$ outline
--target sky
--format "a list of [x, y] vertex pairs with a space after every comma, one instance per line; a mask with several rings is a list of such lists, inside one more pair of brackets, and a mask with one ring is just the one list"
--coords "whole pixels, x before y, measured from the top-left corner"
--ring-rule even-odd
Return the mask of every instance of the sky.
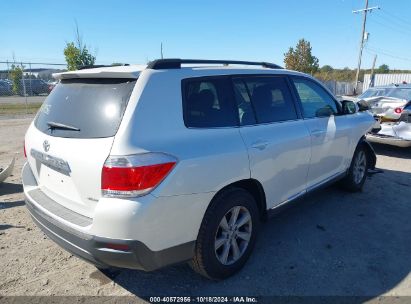
[[[114, 62], [131, 63], [143, 63], [160, 57], [160, 44], [163, 43], [164, 58], [225, 59], [267, 61], [283, 65], [284, 55], [290, 46], [295, 46], [300, 38], [310, 41], [313, 53], [319, 60], [320, 66], [330, 65], [336, 68], [350, 67], [355, 68], [357, 64], [362, 22], [362, 14], [353, 14], [352, 10], [364, 8], [365, 0], [172, 0], [71, 0], [67, 1], [45, 0], [26, 0], [22, 1], [0, 0], [0, 61], [13, 60], [13, 56], [18, 61], [64, 63], [63, 49], [66, 43], [75, 40], [75, 24], [78, 24], [83, 40], [97, 59], [97, 64], [110, 64]], [[370, 68], [374, 54], [378, 54], [377, 65], [387, 64], [393, 69], [411, 69], [411, 0], [369, 0], [369, 5], [382, 7], [368, 15], [367, 30], [370, 34], [363, 55], [363, 68]]]

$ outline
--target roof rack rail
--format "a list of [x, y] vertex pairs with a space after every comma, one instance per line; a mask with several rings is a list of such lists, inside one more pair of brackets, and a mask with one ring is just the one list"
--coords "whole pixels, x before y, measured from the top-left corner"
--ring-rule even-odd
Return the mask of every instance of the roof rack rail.
[[129, 66], [129, 64], [116, 64], [112, 65], [84, 65], [79, 67], [78, 70], [89, 69], [99, 68], [106, 67], [124, 66]]
[[173, 59], [160, 59], [154, 60], [148, 63], [147, 68], [150, 69], [180, 69], [182, 64], [219, 64], [228, 65], [232, 64], [241, 65], [250, 65], [261, 66], [266, 68], [275, 69], [282, 69], [284, 68], [274, 63], [262, 62], [241, 61], [231, 60], [214, 60], [192, 59]]

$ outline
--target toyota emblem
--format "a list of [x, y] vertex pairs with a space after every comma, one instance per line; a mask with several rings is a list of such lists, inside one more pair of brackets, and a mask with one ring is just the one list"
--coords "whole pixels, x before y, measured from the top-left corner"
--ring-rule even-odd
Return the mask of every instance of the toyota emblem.
[[43, 148], [45, 152], [48, 152], [50, 149], [50, 145], [48, 141], [46, 139], [43, 143]]

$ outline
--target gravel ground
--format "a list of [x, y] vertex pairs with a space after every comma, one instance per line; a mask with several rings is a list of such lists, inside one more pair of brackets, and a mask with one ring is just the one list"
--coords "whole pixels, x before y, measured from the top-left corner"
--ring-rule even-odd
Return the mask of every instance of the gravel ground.
[[[25, 207], [20, 180], [20, 173], [24, 160], [22, 153], [18, 154], [14, 175], [0, 185], [0, 259], [1, 263], [0, 296], [21, 295], [134, 295], [138, 297], [165, 295], [183, 296], [188, 295], [256, 295], [364, 296], [370, 299], [384, 295], [411, 296], [411, 239], [411, 150], [380, 146], [376, 146], [378, 157], [377, 167], [383, 169], [384, 173], [376, 174], [368, 178], [363, 192], [354, 194], [344, 192], [333, 186], [314, 193], [295, 203], [291, 207], [270, 219], [263, 227], [254, 252], [243, 270], [233, 277], [221, 282], [209, 281], [193, 273], [187, 265], [179, 265], [151, 273], [128, 270], [122, 270], [104, 274], [95, 268], [61, 249], [47, 238], [33, 223]], [[16, 151], [22, 152], [23, 136], [32, 118], [0, 120], [0, 166], [5, 166]]]

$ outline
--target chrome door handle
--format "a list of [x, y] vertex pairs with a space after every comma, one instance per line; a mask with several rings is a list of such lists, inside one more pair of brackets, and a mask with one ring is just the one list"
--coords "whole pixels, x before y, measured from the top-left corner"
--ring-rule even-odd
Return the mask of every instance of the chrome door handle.
[[268, 146], [268, 142], [266, 141], [258, 141], [256, 142], [251, 145], [252, 148], [260, 150], [263, 150]]

